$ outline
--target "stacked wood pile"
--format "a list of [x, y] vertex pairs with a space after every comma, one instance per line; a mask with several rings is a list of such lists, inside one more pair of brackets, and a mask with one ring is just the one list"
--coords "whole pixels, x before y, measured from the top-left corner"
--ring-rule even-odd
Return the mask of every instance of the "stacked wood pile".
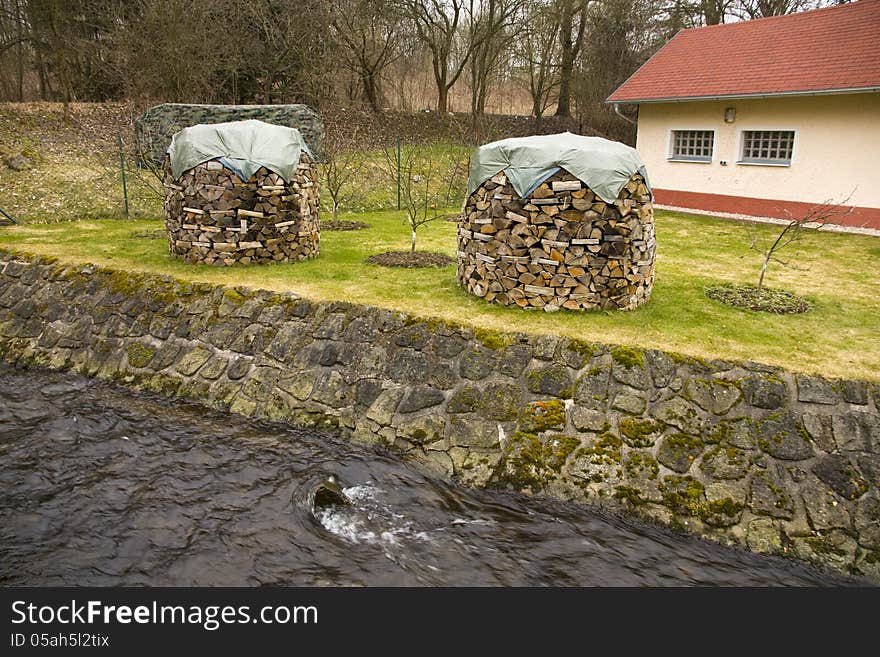
[[478, 187], [467, 200], [460, 219], [458, 235], [458, 280], [470, 293], [496, 303], [524, 308], [541, 308], [545, 310], [632, 309], [648, 301], [654, 278], [655, 240], [651, 196], [641, 175], [634, 174], [613, 204], [607, 204], [575, 177], [562, 169], [524, 198], [519, 198], [502, 171]]
[[317, 257], [319, 248], [319, 198], [315, 165], [304, 152], [291, 180], [286, 184], [281, 176], [261, 166], [248, 181], [243, 181], [232, 171], [216, 160], [204, 162], [182, 174], [178, 181], [173, 179], [168, 157], [165, 162], [164, 177], [166, 226], [171, 254], [183, 257], [187, 262], [220, 265], [294, 261]]

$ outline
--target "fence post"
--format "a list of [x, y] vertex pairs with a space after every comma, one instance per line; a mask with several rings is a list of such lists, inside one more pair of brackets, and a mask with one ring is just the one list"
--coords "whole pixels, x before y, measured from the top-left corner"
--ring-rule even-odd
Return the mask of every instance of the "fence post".
[[129, 218], [129, 204], [127, 192], [127, 188], [125, 168], [125, 164], [122, 139], [119, 133], [117, 137], [119, 152], [119, 157], [120, 163], [122, 184], [124, 199], [124, 214], [126, 218]]

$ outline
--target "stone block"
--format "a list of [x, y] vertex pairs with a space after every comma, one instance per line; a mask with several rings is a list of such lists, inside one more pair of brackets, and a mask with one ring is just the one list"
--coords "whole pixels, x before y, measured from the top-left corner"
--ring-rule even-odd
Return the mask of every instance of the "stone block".
[[873, 451], [875, 445], [880, 447], [880, 419], [877, 415], [861, 411], [851, 411], [833, 415], [832, 423], [833, 434], [836, 442], [841, 450], [852, 451]]
[[834, 385], [829, 381], [823, 378], [799, 375], [796, 379], [798, 394], [798, 400], [802, 402], [822, 404], [837, 404], [840, 400], [840, 396]]

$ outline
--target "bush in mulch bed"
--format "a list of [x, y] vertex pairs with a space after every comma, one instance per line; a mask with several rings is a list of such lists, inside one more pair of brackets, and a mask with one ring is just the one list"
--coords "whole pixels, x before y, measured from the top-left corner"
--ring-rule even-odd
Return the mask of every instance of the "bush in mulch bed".
[[415, 251], [417, 252], [405, 251], [392, 251], [369, 256], [365, 261], [366, 263], [390, 267], [413, 268], [443, 267], [454, 263], [454, 259], [444, 254], [433, 252]]
[[736, 308], [779, 314], [796, 314], [808, 312], [811, 308], [811, 304], [806, 300], [792, 293], [786, 291], [764, 288], [760, 290], [755, 286], [746, 284], [724, 284], [706, 288], [706, 295], [711, 299]]
[[331, 221], [321, 222], [321, 231], [348, 231], [361, 230], [370, 228], [370, 224], [361, 221], [345, 220], [340, 220], [335, 222]]

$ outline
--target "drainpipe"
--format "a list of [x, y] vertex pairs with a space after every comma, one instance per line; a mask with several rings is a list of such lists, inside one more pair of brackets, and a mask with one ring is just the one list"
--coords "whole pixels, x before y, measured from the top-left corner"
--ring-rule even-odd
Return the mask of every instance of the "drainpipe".
[[621, 113], [619, 107], [619, 103], [614, 103], [613, 106], [614, 112], [620, 117], [632, 125], [636, 125], [636, 121], [635, 121]]

